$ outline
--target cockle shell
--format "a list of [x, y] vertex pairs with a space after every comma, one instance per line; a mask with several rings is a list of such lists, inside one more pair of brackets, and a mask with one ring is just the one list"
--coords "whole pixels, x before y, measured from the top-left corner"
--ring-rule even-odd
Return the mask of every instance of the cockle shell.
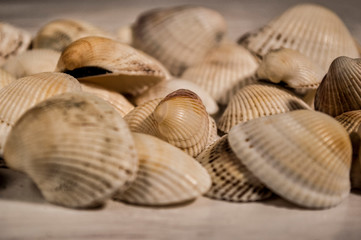
[[254, 84], [243, 87], [239, 90], [237, 94], [234, 95], [223, 114], [220, 118], [217, 125], [220, 130], [225, 133], [229, 132], [231, 128], [239, 123], [248, 121], [252, 119], [278, 114], [301, 109], [310, 109], [310, 107], [299, 98], [287, 91], [282, 89], [277, 86], [268, 84]]
[[40, 29], [36, 36], [33, 40], [33, 48], [46, 48], [51, 49], [62, 52], [68, 45], [74, 41], [84, 37], [91, 36], [98, 36], [107, 37], [111, 38], [112, 36], [108, 33], [89, 23], [83, 21], [72, 19], [57, 19], [46, 24]]
[[128, 189], [123, 193], [118, 194], [113, 198], [130, 203], [145, 205], [167, 205], [179, 203], [192, 200], [207, 192], [211, 184], [210, 178], [206, 170], [194, 159], [179, 149], [155, 137], [146, 134], [134, 133], [133, 135], [136, 148], [139, 158], [139, 168], [136, 179]]
[[11, 57], [4, 63], [3, 68], [7, 71], [12, 74], [17, 78], [19, 78], [43, 72], [53, 72], [57, 65], [61, 53], [50, 49], [33, 49], [24, 52], [15, 56]]
[[192, 81], [207, 91], [215, 100], [221, 104], [226, 105], [232, 96], [228, 92], [236, 86], [238, 82], [239, 82], [255, 73], [258, 67], [258, 63], [255, 57], [247, 50], [243, 47], [233, 43], [228, 42], [220, 44], [220, 46], [211, 50], [200, 63], [189, 67], [182, 75], [182, 78]]
[[138, 48], [159, 60], [174, 76], [180, 76], [185, 69], [201, 61], [208, 51], [217, 45], [222, 39], [226, 31], [226, 26], [225, 19], [216, 11], [202, 7], [188, 6], [180, 6], [168, 8], [151, 10], [144, 13], [139, 16], [136, 22], [133, 26], [133, 45]]
[[334, 117], [343, 113], [344, 112], [361, 109], [361, 58], [355, 59], [342, 56], [335, 59], [332, 63], [327, 74], [322, 81], [316, 93], [315, 100], [315, 110], [317, 110], [328, 114]]
[[159, 98], [163, 98], [170, 93], [179, 89], [187, 89], [192, 91], [198, 95], [202, 100], [203, 103], [206, 108], [207, 112], [211, 115], [217, 113], [219, 108], [217, 104], [213, 98], [206, 91], [196, 84], [190, 81], [181, 79], [172, 79], [170, 80], [162, 81], [148, 89], [147, 91], [140, 95], [136, 97], [134, 101], [138, 106], [153, 99]]
[[211, 198], [222, 200], [240, 202], [245, 202], [265, 199], [271, 196], [272, 192], [263, 185], [242, 163], [233, 152], [228, 143], [227, 135], [224, 136], [205, 149], [202, 153], [197, 156], [197, 159], [208, 172], [212, 180], [212, 185], [209, 191], [205, 195]]
[[335, 118], [347, 131], [350, 135], [353, 132], [357, 132], [358, 129], [361, 124], [361, 110], [355, 110], [353, 111], [345, 112], [340, 115], [339, 115], [336, 117]]
[[65, 72], [75, 77], [80, 81], [94, 83], [119, 92], [124, 92], [136, 95], [144, 91], [149, 87], [169, 77], [167, 70], [157, 61], [151, 57], [127, 45], [108, 38], [98, 37], [87, 37], [78, 40], [70, 44], [62, 53], [57, 66], [57, 71]]
[[266, 25], [259, 30], [242, 36], [238, 42], [254, 53], [262, 58], [269, 52], [282, 47], [289, 48], [296, 50], [308, 57], [320, 66], [325, 73], [333, 60], [337, 57], [341, 56], [358, 57], [357, 49], [351, 34], [342, 21], [337, 15], [327, 8], [313, 4], [300, 4], [289, 9]]
[[138, 167], [138, 159], [131, 133], [123, 119], [113, 108], [109, 103], [97, 97], [87, 93], [66, 93], [46, 100], [27, 111], [16, 123], [10, 134], [4, 150], [4, 157], [8, 167], [24, 172], [29, 175], [36, 184], [47, 201], [68, 207], [78, 208], [91, 207], [104, 203], [108, 199], [117, 191], [125, 190], [135, 178]]
[[101, 87], [97, 85], [86, 83], [81, 83], [82, 90], [85, 92], [91, 93], [105, 100], [111, 104], [121, 115], [123, 117], [127, 114], [132, 110], [134, 109], [134, 108], [133, 104], [128, 101], [124, 96], [117, 92], [107, 89]]
[[286, 199], [303, 207], [316, 208], [328, 208], [338, 204], [347, 197], [350, 191], [350, 183], [349, 176], [352, 154], [352, 149], [348, 134], [340, 124], [330, 116], [319, 112], [307, 110], [300, 110], [256, 119], [238, 125], [232, 128], [228, 136], [229, 142], [232, 149], [245, 166], [263, 183], [274, 192]]
[[6, 86], [8, 85], [15, 80], [17, 79], [13, 76], [13, 75], [1, 68], [0, 69], [0, 89], [1, 89]]
[[11, 56], [16, 55], [24, 51], [29, 47], [31, 40], [31, 34], [28, 32], [24, 30], [18, 28], [6, 23], [2, 22], [0, 22], [0, 66]]
[[67, 92], [81, 91], [81, 87], [78, 81], [71, 76], [63, 73], [40, 73], [33, 75], [18, 79], [0, 90], [0, 156], [3, 152], [3, 148], [8, 134], [15, 123], [25, 111], [42, 101], [55, 95]]
[[307, 57], [296, 50], [285, 48], [280, 49], [271, 51], [265, 55], [257, 71], [257, 76], [262, 79], [266, 79], [274, 83], [278, 83], [283, 82], [288, 86], [292, 88], [316, 89], [318, 87], [324, 76], [324, 72], [317, 64], [312, 61]]

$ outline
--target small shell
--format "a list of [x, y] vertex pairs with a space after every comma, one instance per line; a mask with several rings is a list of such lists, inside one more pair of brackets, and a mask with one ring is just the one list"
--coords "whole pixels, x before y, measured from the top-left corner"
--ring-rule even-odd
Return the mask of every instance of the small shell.
[[190, 67], [182, 74], [182, 78], [192, 81], [207, 91], [215, 100], [221, 104], [227, 104], [231, 98], [233, 96], [227, 93], [236, 86], [238, 82], [241, 82], [248, 77], [252, 76], [256, 71], [258, 67], [258, 63], [254, 56], [246, 49], [233, 43], [222, 43], [219, 47], [212, 49], [200, 63]]
[[325, 73], [333, 60], [337, 57], [341, 56], [358, 57], [358, 52], [353, 39], [349, 31], [340, 18], [332, 11], [324, 7], [313, 4], [301, 4], [293, 7], [284, 12], [282, 15], [274, 19], [264, 27], [253, 33], [249, 33], [241, 37], [239, 43], [244, 46], [252, 52], [262, 58], [270, 51], [278, 49], [282, 47], [289, 48], [296, 50], [308, 57], [320, 66]]
[[125, 201], [129, 203], [145, 205], [166, 205], [179, 203], [195, 199], [208, 191], [211, 184], [210, 178], [206, 170], [194, 159], [177, 148], [155, 137], [146, 134], [134, 133], [133, 135], [136, 148], [139, 158], [139, 169], [136, 180], [124, 193], [115, 195], [115, 199]]
[[118, 28], [117, 33], [117, 37], [116, 39], [120, 42], [125, 44], [132, 45], [133, 40], [133, 36], [132, 27], [129, 25], [128, 25]]
[[268, 198], [272, 196], [272, 192], [265, 187], [241, 162], [233, 152], [228, 143], [227, 134], [206, 148], [201, 154], [197, 156], [197, 159], [208, 172], [212, 180], [212, 185], [210, 189], [206, 194], [208, 197], [222, 200], [240, 202], [256, 201]]
[[23, 115], [15, 125], [9, 136], [4, 153], [5, 160], [9, 167], [24, 172], [30, 176], [40, 190], [47, 201], [68, 207], [78, 208], [91, 207], [104, 203], [108, 199], [117, 191], [124, 190], [135, 178], [138, 167], [138, 159], [131, 133], [120, 115], [106, 101], [87, 93], [67, 93], [46, 100], [32, 108]]
[[142, 93], [149, 87], [169, 77], [168, 73], [164, 67], [157, 61], [149, 56], [127, 45], [110, 39], [99, 37], [87, 37], [78, 40], [70, 44], [63, 52], [57, 66], [57, 71], [65, 72], [75, 77], [80, 81], [89, 82], [94, 83], [119, 92], [124, 92], [136, 95]]
[[219, 13], [207, 8], [190, 6], [180, 6], [163, 9], [157, 9], [146, 12], [139, 16], [136, 22], [133, 26], [133, 45], [137, 48], [149, 54], [157, 59], [175, 76], [180, 76], [183, 71], [188, 67], [194, 65], [202, 60], [209, 50], [216, 46], [221, 40], [226, 31], [226, 24], [224, 19]]
[[178, 79], [170, 79], [172, 80], [162, 81], [147, 90], [147, 91], [135, 98], [135, 104], [140, 105], [153, 99], [159, 98], [163, 98], [170, 93], [179, 89], [186, 89], [190, 90], [194, 92], [201, 98], [203, 103], [207, 110], [208, 114], [215, 114], [218, 112], [218, 108], [217, 104], [211, 96], [204, 90], [199, 86], [190, 81], [186, 80]]
[[315, 89], [318, 87], [324, 76], [324, 72], [319, 66], [304, 55], [297, 51], [292, 49], [282, 48], [283, 49], [275, 50], [271, 51], [265, 55], [257, 71], [257, 76], [262, 79], [266, 79], [274, 83], [280, 83], [281, 81], [291, 88], [298, 88]]
[[245, 166], [271, 190], [284, 198], [303, 207], [316, 208], [326, 208], [336, 206], [350, 194], [350, 170], [352, 150], [348, 134], [344, 128], [333, 118], [320, 112], [305, 110], [301, 110], [257, 119], [233, 127], [228, 136], [229, 142], [232, 149]]
[[90, 36], [94, 36], [111, 37], [110, 34], [90, 24], [79, 20], [65, 19], [59, 19], [50, 22], [43, 26], [39, 31], [33, 41], [33, 48], [46, 48], [51, 49], [62, 52], [68, 45], [74, 41], [84, 37]]
[[69, 75], [62, 73], [41, 73], [22, 78], [15, 81], [0, 90], [0, 156], [2, 153], [6, 138], [11, 129], [20, 116], [27, 110], [42, 101], [55, 95], [67, 92], [81, 91], [81, 86], [77, 80]]
[[28, 32], [18, 28], [6, 23], [0, 22], [0, 66], [11, 56], [16, 55], [20, 53], [25, 51], [29, 46], [31, 41], [31, 34]]
[[352, 132], [356, 132], [361, 124], [361, 110], [355, 110], [353, 111], [345, 112], [340, 115], [339, 115], [336, 117], [335, 118], [347, 131], [350, 135]]
[[0, 89], [2, 89], [4, 87], [8, 85], [15, 80], [17, 79], [11, 74], [1, 68], [0, 69]]
[[29, 50], [17, 55], [10, 58], [4, 63], [3, 68], [7, 71], [12, 74], [17, 78], [19, 78], [43, 72], [53, 72], [57, 65], [58, 61], [60, 57], [60, 52], [55, 51], [50, 49], [32, 49], [34, 50]]
[[252, 119], [278, 114], [301, 109], [310, 109], [310, 107], [300, 99], [289, 92], [274, 85], [262, 84], [252, 84], [254, 85], [249, 85], [240, 89], [236, 95], [234, 95], [218, 122], [218, 128], [225, 133], [229, 132], [231, 128], [239, 123], [248, 121]]
[[132, 110], [134, 109], [134, 106], [122, 95], [117, 92], [103, 88], [99, 86], [93, 84], [85, 83], [81, 83], [82, 88], [84, 92], [92, 93], [93, 94], [105, 100], [111, 104], [121, 115], [123, 117], [127, 114]]
[[315, 110], [326, 113], [334, 117], [349, 111], [361, 109], [361, 92], [360, 88], [361, 84], [361, 58], [353, 59], [346, 57], [337, 57], [332, 63], [327, 74], [322, 81], [316, 93], [315, 100]]

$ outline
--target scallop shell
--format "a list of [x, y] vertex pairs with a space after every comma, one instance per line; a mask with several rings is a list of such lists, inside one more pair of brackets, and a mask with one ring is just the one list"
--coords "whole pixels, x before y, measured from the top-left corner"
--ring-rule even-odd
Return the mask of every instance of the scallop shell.
[[340, 18], [332, 11], [324, 7], [313, 4], [300, 4], [289, 9], [280, 16], [274, 19], [268, 24], [257, 31], [242, 36], [238, 42], [254, 53], [262, 58], [269, 52], [282, 47], [289, 48], [296, 50], [308, 57], [320, 66], [325, 73], [333, 60], [337, 57], [341, 56], [358, 57], [358, 53], [353, 39], [349, 31]]
[[182, 78], [192, 81], [204, 89], [218, 102], [225, 105], [228, 103], [232, 96], [233, 95], [228, 94], [229, 90], [232, 89], [240, 82], [244, 79], [253, 75], [256, 71], [258, 67], [258, 63], [254, 56], [246, 49], [233, 43], [222, 43], [219, 47], [212, 49], [200, 63], [190, 67], [182, 74]]
[[315, 89], [318, 87], [324, 76], [324, 72], [319, 66], [304, 55], [297, 51], [292, 49], [283, 48], [278, 50], [273, 50], [266, 54], [263, 59], [257, 71], [257, 76], [262, 79], [266, 79], [274, 83], [278, 83], [283, 82], [288, 86], [292, 88], [298, 88]]
[[127, 187], [135, 178], [138, 167], [138, 159], [131, 133], [123, 119], [113, 108], [109, 103], [88, 93], [66, 93], [47, 100], [35, 106], [25, 113], [14, 126], [6, 144], [4, 154], [5, 160], [9, 167], [24, 172], [29, 175], [36, 184], [47, 201], [68, 207], [78, 208], [91, 207], [104, 203], [108, 199], [116, 192]]
[[226, 23], [224, 18], [217, 12], [203, 7], [187, 6], [180, 6], [168, 8], [151, 10], [144, 13], [139, 16], [136, 22], [133, 26], [133, 45], [138, 48], [159, 60], [174, 76], [180, 76], [183, 71], [188, 67], [194, 65], [202, 60], [209, 50], [216, 46], [221, 40], [226, 31]]
[[83, 21], [72, 19], [57, 19], [46, 24], [40, 29], [36, 36], [33, 40], [33, 48], [46, 48], [51, 49], [62, 52], [68, 45], [74, 41], [84, 37], [91, 36], [98, 36], [107, 37], [111, 38], [112, 36], [108, 33], [94, 26], [89, 23]]
[[1, 68], [0, 69], [0, 89], [1, 89], [6, 86], [8, 85], [15, 80], [17, 79], [13, 76], [13, 75]]
[[159, 98], [163, 98], [170, 93], [179, 89], [186, 89], [190, 90], [194, 92], [201, 98], [203, 103], [207, 110], [208, 114], [216, 114], [218, 111], [218, 106], [214, 99], [204, 90], [199, 86], [191, 81], [180, 79], [170, 79], [172, 80], [162, 81], [150, 88], [145, 92], [135, 98], [135, 104], [140, 105], [153, 99]]
[[59, 60], [57, 67], [57, 71], [65, 72], [75, 77], [80, 81], [94, 83], [119, 92], [129, 93], [135, 95], [142, 93], [149, 87], [157, 83], [162, 80], [169, 78], [168, 72], [158, 61], [127, 45], [110, 39], [99, 37], [87, 37], [78, 40], [70, 44], [63, 52]]
[[206, 170], [194, 159], [179, 149], [155, 137], [149, 135], [138, 133], [133, 134], [136, 149], [139, 157], [139, 168], [136, 179], [132, 185], [124, 193], [115, 195], [115, 199], [125, 201], [129, 203], [145, 205], [167, 205], [179, 203], [192, 200], [207, 192], [211, 184], [211, 180]]
[[85, 92], [91, 93], [105, 100], [111, 104], [120, 114], [123, 117], [127, 114], [132, 110], [134, 109], [134, 106], [122, 95], [117, 92], [107, 89], [101, 87], [93, 84], [85, 83], [81, 83], [82, 89]]
[[15, 81], [0, 90], [0, 155], [2, 154], [4, 145], [8, 134], [15, 123], [25, 111], [42, 101], [55, 95], [67, 92], [81, 91], [81, 86], [77, 80], [69, 75], [62, 73], [41, 73], [22, 78]]
[[348, 134], [340, 124], [330, 116], [316, 111], [301, 110], [252, 120], [233, 127], [228, 136], [229, 142], [232, 149], [245, 166], [271, 190], [284, 198], [303, 207], [316, 208], [326, 208], [336, 206], [350, 194], [350, 170], [352, 150]]
[[0, 66], [11, 56], [16, 55], [24, 51], [29, 47], [31, 40], [31, 34], [28, 32], [11, 25], [3, 22], [0, 22]]
[[327, 74], [322, 81], [316, 93], [315, 100], [315, 110], [323, 112], [335, 117], [336, 116], [348, 111], [361, 109], [361, 58], [353, 59], [343, 56], [335, 59], [332, 63]]
[[271, 197], [273, 193], [263, 185], [241, 162], [233, 152], [228, 143], [227, 135], [224, 136], [205, 149], [201, 154], [197, 156], [197, 159], [208, 172], [212, 180], [212, 185], [209, 191], [205, 195], [211, 198], [222, 200], [238, 202], [245, 202], [261, 200]]
[[218, 128], [225, 133], [228, 133], [232, 127], [242, 122], [248, 121], [252, 119], [278, 114], [301, 109], [310, 109], [310, 107], [300, 99], [289, 92], [274, 85], [264, 84], [253, 84], [240, 89], [236, 95], [234, 95], [218, 122]]
[[4, 63], [3, 68], [7, 71], [12, 74], [17, 78], [19, 78], [43, 72], [52, 72], [55, 70], [58, 61], [60, 57], [60, 52], [55, 51], [50, 49], [32, 49], [34, 50], [29, 50], [17, 55], [10, 58]]

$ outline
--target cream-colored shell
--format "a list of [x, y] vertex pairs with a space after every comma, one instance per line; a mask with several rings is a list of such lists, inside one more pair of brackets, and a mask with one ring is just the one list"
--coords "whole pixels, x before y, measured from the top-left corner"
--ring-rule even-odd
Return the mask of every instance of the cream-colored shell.
[[167, 205], [180, 203], [192, 200], [207, 192], [211, 184], [210, 178], [206, 170], [194, 159], [179, 149], [155, 137], [146, 134], [134, 133], [133, 135], [136, 148], [139, 158], [139, 169], [137, 177], [130, 187], [124, 193], [116, 194], [113, 198], [135, 204], [148, 205]]
[[229, 142], [232, 149], [245, 166], [271, 190], [287, 200], [304, 207], [315, 208], [327, 208], [335, 206], [342, 202], [350, 193], [350, 172], [352, 149], [348, 133], [338, 122], [328, 115], [319, 112], [306, 110], [300, 110], [257, 119], [238, 125], [232, 128], [228, 136]]
[[133, 36], [132, 27], [131, 25], [126, 25], [117, 29], [116, 38], [119, 41], [125, 44], [132, 45], [133, 40]]
[[13, 76], [13, 75], [1, 68], [0, 69], [0, 89], [1, 89], [6, 86], [8, 85], [15, 80], [17, 79]]
[[24, 172], [29, 175], [36, 184], [47, 201], [68, 207], [78, 208], [91, 207], [102, 204], [116, 192], [125, 189], [135, 178], [138, 167], [138, 159], [131, 133], [123, 119], [113, 108], [109, 103], [91, 94], [79, 92], [75, 93], [66, 93], [46, 100], [27, 111], [18, 121], [11, 132], [5, 147], [4, 156], [6, 162], [9, 167]]

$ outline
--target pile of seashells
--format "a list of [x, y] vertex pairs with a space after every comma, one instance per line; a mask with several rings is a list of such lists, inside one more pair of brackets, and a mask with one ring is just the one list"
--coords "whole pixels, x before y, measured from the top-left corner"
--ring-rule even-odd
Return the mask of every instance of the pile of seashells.
[[350, 193], [350, 188], [361, 188], [361, 156], [359, 150], [361, 131], [361, 55], [360, 46], [337, 15], [324, 7], [311, 4], [303, 4], [292, 7], [260, 29], [240, 37], [237, 44], [226, 38], [226, 20], [216, 11], [202, 7], [182, 6], [148, 11], [140, 15], [132, 26], [121, 27], [117, 34], [112, 34], [82, 21], [62, 19], [46, 23], [33, 38], [28, 32], [5, 23], [0, 23], [0, 150], [3, 166], [26, 173], [35, 183], [46, 200], [52, 203], [73, 208], [85, 208], [101, 205], [110, 199], [148, 206], [170, 205], [190, 201], [202, 195], [215, 199], [238, 202], [259, 201], [277, 195], [301, 207], [320, 209], [333, 207], [341, 203]]

